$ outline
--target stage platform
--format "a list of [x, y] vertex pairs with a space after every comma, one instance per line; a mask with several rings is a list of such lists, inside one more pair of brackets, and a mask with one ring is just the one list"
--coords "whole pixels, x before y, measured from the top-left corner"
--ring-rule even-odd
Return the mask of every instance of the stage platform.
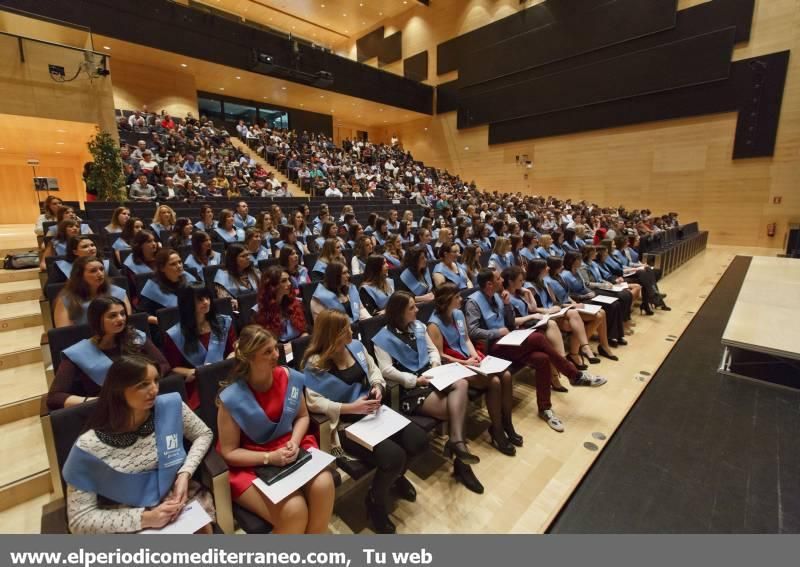
[[800, 389], [800, 259], [769, 257], [753, 257], [721, 341], [724, 347], [720, 372], [734, 376], [761, 380], [777, 385]]

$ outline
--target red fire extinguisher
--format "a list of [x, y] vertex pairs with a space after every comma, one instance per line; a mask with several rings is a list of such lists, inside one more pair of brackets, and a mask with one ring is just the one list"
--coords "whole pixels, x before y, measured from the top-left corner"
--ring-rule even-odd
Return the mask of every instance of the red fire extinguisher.
[[769, 223], [767, 226], [767, 233], [768, 237], [774, 237], [776, 232], [776, 223]]

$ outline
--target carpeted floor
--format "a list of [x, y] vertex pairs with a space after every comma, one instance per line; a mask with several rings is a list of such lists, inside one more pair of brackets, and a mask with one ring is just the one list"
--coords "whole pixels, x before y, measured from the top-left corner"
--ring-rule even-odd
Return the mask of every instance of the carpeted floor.
[[800, 533], [800, 392], [727, 377], [716, 373], [722, 350], [721, 337], [750, 263], [750, 257], [737, 257], [679, 340], [638, 401], [550, 529], [550, 533]]

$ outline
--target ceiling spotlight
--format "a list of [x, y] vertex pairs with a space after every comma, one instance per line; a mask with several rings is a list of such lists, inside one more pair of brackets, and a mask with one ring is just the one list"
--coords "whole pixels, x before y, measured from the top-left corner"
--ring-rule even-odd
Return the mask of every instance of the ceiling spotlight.
[[224, 91], [225, 89], [222, 87], [219, 88], [220, 91]]
[[58, 145], [63, 145], [66, 143], [62, 141], [60, 141], [55, 143]]
[[103, 46], [103, 49], [107, 50], [111, 50], [111, 47], [109, 46]]
[[184, 63], [179, 64], [182, 65], [180, 66], [184, 68], [188, 67], [188, 65]]
[[282, 88], [282, 90], [287, 90], [287, 88], [288, 87], [284, 86], [280, 88]]
[[242, 78], [239, 76], [234, 77], [238, 80], [239, 80]]

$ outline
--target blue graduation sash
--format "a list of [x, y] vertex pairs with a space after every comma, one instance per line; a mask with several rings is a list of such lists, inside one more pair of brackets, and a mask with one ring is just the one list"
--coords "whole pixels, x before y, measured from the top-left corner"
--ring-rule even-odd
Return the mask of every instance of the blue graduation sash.
[[[107, 373], [113, 361], [89, 339], [84, 339], [79, 342], [63, 350], [61, 355], [65, 356], [72, 362], [98, 386], [102, 386], [106, 378]], [[145, 333], [135, 329], [134, 332], [139, 341], [144, 344], [146, 337]]]
[[563, 249], [558, 247], [554, 244], [552, 244], [549, 248], [550, 255], [553, 256], [559, 257], [563, 257], [565, 253]]
[[403, 264], [400, 260], [393, 257], [387, 252], [386, 251], [383, 255], [384, 257], [389, 263], [392, 268], [397, 268], [399, 267]]
[[486, 238], [478, 240], [478, 244], [482, 250], [483, 252], [487, 252], [491, 251], [492, 247], [491, 239]]
[[240, 229], [245, 229], [254, 226], [256, 221], [255, 218], [248, 214], [244, 220], [241, 219], [239, 215], [235, 213], [234, 216], [234, 226]]
[[186, 453], [183, 444], [183, 428], [182, 401], [179, 393], [171, 393], [158, 396], [153, 409], [154, 413], [156, 444], [158, 453], [158, 469], [136, 473], [125, 473], [117, 471], [97, 457], [73, 445], [62, 472], [62, 476], [69, 484], [82, 491], [98, 494], [117, 503], [133, 507], [152, 507], [158, 505], [172, 488], [178, 471], [185, 461]]
[[628, 250], [630, 254], [630, 258], [633, 263], [639, 263], [639, 255], [637, 251], [630, 247], [626, 249]]
[[201, 221], [197, 221], [194, 225], [195, 227], [204, 232], [209, 233], [217, 227], [217, 222], [213, 220], [211, 226], [207, 226]]
[[316, 272], [324, 274], [327, 268], [327, 263], [325, 262], [320, 259], [318, 259], [314, 265], [312, 269], [312, 272]]
[[[68, 279], [70, 276], [73, 265], [73, 263], [65, 260], [57, 260], [55, 263], [57, 266]], [[104, 268], [105, 273], [108, 274], [110, 269], [110, 264], [108, 259], [102, 260]]]
[[[184, 261], [184, 267], [186, 267], [194, 269], [200, 282], [205, 283], [204, 278], [203, 265], [195, 258], [194, 254], [189, 254]], [[212, 250], [210, 254], [209, 254], [207, 266], [219, 265], [221, 261], [221, 254]]]
[[271, 421], [244, 379], [240, 378], [221, 391], [219, 395], [221, 401], [244, 433], [254, 442], [260, 444], [265, 444], [292, 431], [293, 423], [299, 409], [304, 385], [304, 375], [294, 369], [283, 367], [288, 373], [288, 383], [281, 417], [278, 423]]
[[519, 253], [522, 257], [529, 261], [534, 261], [537, 257], [534, 252], [527, 248], [522, 248]]
[[527, 303], [522, 299], [516, 296], [511, 295], [510, 302], [518, 314], [523, 317], [529, 315], [529, 309]]
[[[327, 308], [333, 309], [345, 313], [347, 313], [337, 294], [329, 290], [322, 284], [316, 287], [313, 297], [319, 301]], [[357, 288], [352, 284], [350, 284], [348, 292], [349, 301], [351, 306], [351, 322], [355, 322], [359, 320], [361, 303]]]
[[393, 359], [401, 364], [412, 373], [425, 367], [429, 364], [430, 360], [427, 347], [426, 336], [426, 327], [421, 321], [413, 321], [412, 326], [416, 341], [416, 351], [390, 331], [387, 327], [383, 327], [373, 338], [373, 343], [380, 347], [390, 355]]
[[619, 249], [615, 249], [612, 253], [614, 260], [622, 267], [626, 267], [630, 263], [628, 259]]
[[430, 317], [429, 322], [437, 326], [450, 348], [459, 352], [466, 358], [470, 357], [467, 342], [467, 328], [464, 313], [459, 309], [455, 309], [452, 314], [454, 325], [445, 324], [439, 316], [434, 312]]
[[[331, 401], [342, 403], [351, 403], [365, 394], [369, 390], [363, 383], [359, 382], [351, 384], [346, 383], [328, 371], [318, 370], [307, 364], [304, 370], [306, 387], [318, 393]], [[366, 351], [362, 343], [353, 339], [347, 347], [355, 360], [361, 366], [365, 376], [369, 379], [369, 374]]]
[[245, 293], [251, 291], [256, 291], [258, 288], [258, 282], [254, 280], [252, 275], [248, 273], [248, 279], [252, 287], [249, 289], [242, 287], [239, 283], [234, 280], [226, 270], [221, 269], [217, 271], [214, 279], [214, 283], [221, 285], [234, 297], [238, 297], [240, 293]]
[[375, 232], [373, 235], [379, 245], [381, 246], [385, 245], [386, 239], [382, 237], [383, 236], [379, 233]]
[[152, 273], [152, 269], [148, 266], [144, 264], [138, 264], [134, 261], [133, 254], [129, 254], [126, 258], [123, 264], [126, 267], [134, 274], [143, 274]]
[[[81, 302], [82, 310], [80, 317], [72, 322], [76, 325], [87, 324], [88, 307], [92, 300]], [[110, 290], [110, 295], [123, 301], [127, 298], [127, 294], [124, 289], [117, 286], [111, 285]], [[64, 304], [67, 309], [69, 308], [69, 300], [64, 296]]]
[[325, 242], [326, 238], [322, 236], [319, 237], [315, 239], [315, 243], [318, 249], [321, 250]]
[[572, 244], [569, 242], [565, 240], [562, 245], [562, 247], [567, 249], [568, 251], [577, 252], [578, 252], [578, 249], [577, 244]]
[[415, 296], [422, 296], [433, 290], [433, 285], [429, 271], [425, 268], [423, 271], [423, 276], [427, 285], [427, 289], [424, 284], [414, 276], [407, 267], [400, 275], [400, 279]]
[[297, 276], [295, 276], [290, 274], [290, 280], [291, 278], [293, 288], [298, 289], [302, 284], [309, 283], [308, 271], [306, 267], [302, 266], [298, 266], [298, 272]]
[[[290, 319], [286, 318], [281, 320], [281, 334], [280, 332], [279, 342], [286, 343], [291, 341], [299, 336], [302, 332], [294, 327]], [[253, 306], [257, 309], [257, 304]]]
[[226, 232], [222, 229], [217, 226], [214, 230], [217, 235], [226, 243], [241, 242], [244, 240], [244, 234], [242, 230], [238, 228], [235, 229], [235, 235], [231, 235]]
[[166, 226], [165, 228], [161, 223], [154, 223], [150, 224], [151, 228], [155, 230], [155, 231], [159, 237], [161, 236], [161, 232], [167, 230]]
[[66, 256], [67, 252], [67, 243], [59, 240], [53, 239], [52, 242], [53, 249], [56, 256]]
[[[80, 223], [80, 235], [94, 234], [88, 224], [84, 223]], [[58, 226], [57, 224], [50, 226], [46, 235], [47, 236], [52, 236], [56, 235]]]
[[539, 258], [544, 259], [548, 259], [550, 255], [548, 251], [546, 250], [541, 246], [540, 246], [535, 249], [535, 251]]
[[390, 297], [394, 292], [394, 281], [387, 277], [387, 284], [390, 290], [389, 293], [385, 293], [377, 287], [365, 284], [361, 286], [367, 292], [374, 301], [378, 308], [380, 310], [384, 309]]
[[582, 294], [589, 293], [590, 290], [586, 289], [582, 280], [577, 276], [567, 271], [562, 271], [562, 278], [567, 285], [568, 291], [575, 293]]
[[355, 257], [354, 257], [358, 263], [358, 264], [360, 268], [360, 273], [364, 274], [363, 273], [365, 269], [365, 262], [360, 259], [361, 258]]
[[496, 292], [493, 297], [495, 304], [498, 309], [499, 313], [495, 313], [492, 309], [485, 295], [482, 291], [477, 291], [470, 295], [469, 299], [473, 300], [478, 306], [481, 312], [482, 317], [490, 330], [493, 329], [499, 329], [505, 326], [504, 318], [503, 314], [504, 310], [502, 300]]
[[451, 282], [457, 285], [459, 289], [464, 289], [468, 287], [467, 282], [467, 276], [460, 264], [456, 264], [458, 272], [457, 274], [448, 268], [441, 262], [438, 262], [434, 268], [434, 274], [438, 273], [442, 275]]
[[258, 264], [259, 261], [269, 259], [270, 257], [270, 251], [266, 248], [264, 246], [260, 246], [258, 251], [255, 253], [251, 253], [252, 258], [254, 264]]
[[544, 279], [545, 285], [549, 286], [559, 304], [563, 304], [568, 302], [568, 293], [562, 284], [550, 276], [546, 276]]
[[431, 261], [435, 261], [436, 259], [436, 255], [431, 244], [426, 244], [425, 247], [427, 259]]
[[231, 317], [224, 315], [218, 315], [218, 319], [222, 327], [222, 332], [219, 338], [212, 331], [210, 335], [208, 348], [207, 350], [199, 340], [196, 351], [190, 353], [186, 351], [186, 339], [181, 331], [180, 322], [167, 330], [168, 335], [178, 348], [185, 359], [195, 368], [223, 360], [225, 348], [232, 320]]
[[512, 264], [507, 257], [507, 255], [502, 256], [502, 257], [495, 253], [490, 256], [490, 261], [494, 261], [494, 262], [498, 267], [501, 271], [506, 268], [511, 266]]
[[604, 278], [603, 277], [600, 269], [598, 265], [595, 261], [592, 261], [587, 264], [587, 269], [591, 272], [597, 282], [602, 282]]
[[113, 250], [122, 251], [131, 250], [132, 248], [130, 244], [120, 237], [115, 239], [112, 245]]

